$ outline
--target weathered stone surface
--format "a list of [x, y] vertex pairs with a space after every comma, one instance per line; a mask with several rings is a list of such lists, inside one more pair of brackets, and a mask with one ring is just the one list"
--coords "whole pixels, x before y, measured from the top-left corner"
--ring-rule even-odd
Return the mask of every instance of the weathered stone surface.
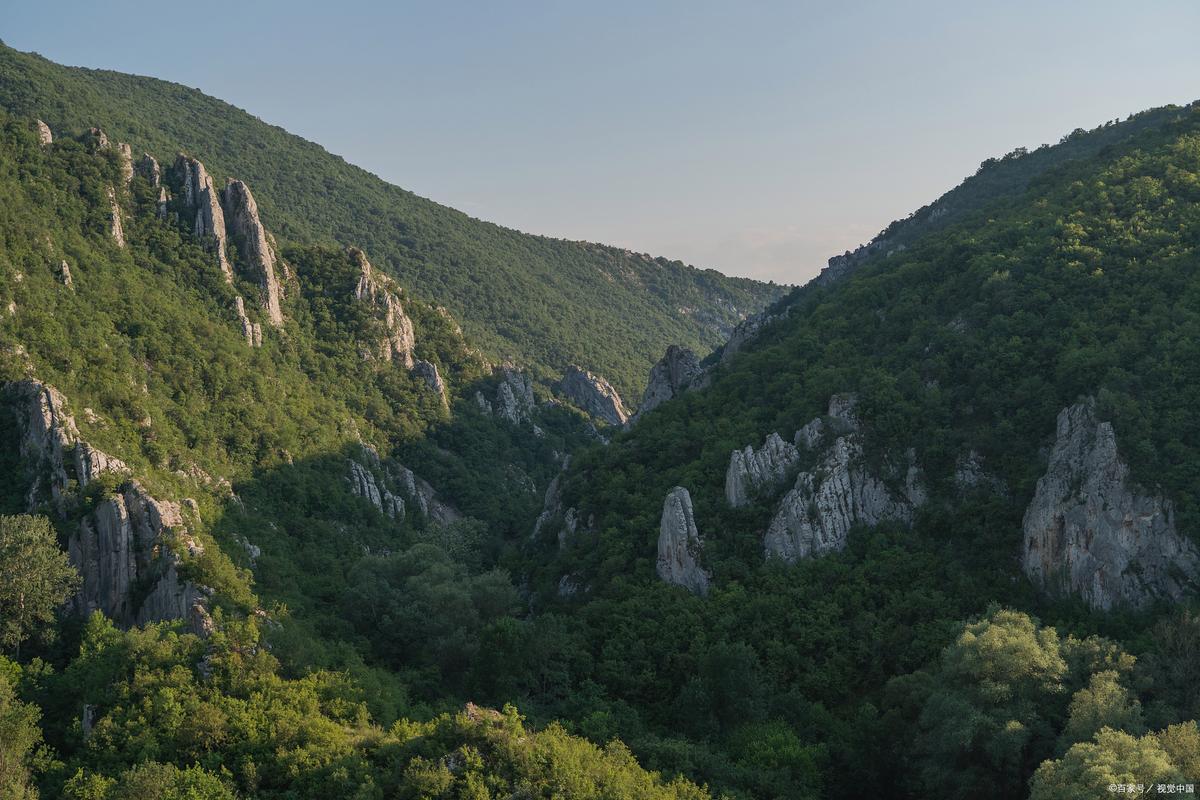
[[[405, 515], [405, 503], [403, 498], [390, 491], [386, 485], [380, 486], [373, 473], [357, 461], [350, 459], [349, 464], [349, 478], [352, 493], [368, 501], [379, 511], [392, 519], [403, 520]], [[416, 494], [414, 485], [414, 490], [410, 497]]]
[[134, 172], [131, 148], [129, 144], [119, 142], [116, 147], [123, 185], [127, 187], [131, 184]]
[[676, 397], [691, 387], [693, 381], [703, 373], [699, 359], [694, 352], [687, 348], [676, 345], [670, 345], [665, 354], [651, 369], [647, 385], [636, 413], [630, 421], [635, 422], [645, 414], [667, 401]]
[[50, 127], [43, 121], [38, 118], [35, 122], [39, 138], [40, 143], [44, 146], [52, 144], [53, 140], [53, 136]]
[[[135, 481], [127, 481], [119, 492], [102, 499], [85, 515], [67, 544], [71, 561], [81, 573], [82, 585], [71, 605], [81, 614], [99, 610], [124, 626], [162, 620], [183, 619], [199, 634], [211, 630], [205, 591], [179, 577], [177, 566], [182, 562], [174, 547], [198, 555], [203, 548], [186, 532], [179, 504], [154, 499]], [[70, 498], [103, 473], [128, 474], [127, 465], [82, 441], [73, 417], [66, 413], [64, 397], [52, 387], [32, 379], [9, 384], [5, 389], [15, 411], [21, 436], [20, 451], [35, 476], [27, 497], [31, 510], [48, 499], [65, 520]]]
[[702, 546], [694, 517], [692, 502], [688, 490], [678, 486], [671, 489], [665, 498], [660, 523], [656, 569], [659, 578], [669, 583], [681, 586], [696, 594], [707, 595], [711, 579], [709, 574], [698, 564]]
[[50, 501], [61, 509], [65, 494], [77, 486], [82, 488], [103, 473], [128, 473], [128, 467], [121, 461], [93, 448], [81, 439], [74, 418], [65, 411], [65, 399], [55, 388], [36, 380], [30, 379], [7, 384], [4, 391], [11, 403], [21, 432], [20, 454], [32, 468], [34, 480], [27, 495], [27, 502], [31, 510], [43, 502]]
[[486, 398], [480, 390], [476, 394], [476, 401], [481, 411], [488, 415], [494, 415], [513, 424], [518, 424], [531, 420], [532, 412], [536, 406], [532, 381], [525, 373], [511, 366], [506, 365], [495, 368], [494, 374], [499, 379], [495, 393], [494, 402]]
[[175, 169], [181, 176], [183, 205], [188, 212], [194, 212], [193, 234], [206, 243], [207, 249], [215, 254], [218, 265], [228, 282], [233, 281], [233, 271], [227, 255], [227, 233], [224, 215], [214, 183], [201, 162], [196, 159], [180, 154], [176, 160]]
[[826, 428], [824, 420], [821, 416], [812, 420], [799, 429], [795, 434], [794, 441], [797, 446], [802, 446], [810, 450], [814, 449], [819, 446], [823, 439]]
[[235, 311], [238, 317], [242, 332], [248, 345], [252, 347], [262, 347], [262, 334], [261, 325], [250, 320], [245, 309], [244, 299], [240, 295], [235, 298]]
[[448, 401], [445, 384], [436, 365], [428, 361], [419, 359], [414, 361], [411, 372], [417, 377], [424, 381], [428, 388], [439, 396], [443, 404], [448, 406]]
[[106, 192], [110, 207], [110, 235], [118, 247], [124, 248], [126, 244], [123, 228], [121, 211], [114, 188], [109, 186]]
[[617, 391], [604, 378], [573, 365], [568, 367], [559, 385], [562, 392], [568, 399], [587, 413], [612, 425], [623, 425], [628, 418], [628, 414]]
[[233, 237], [238, 246], [243, 268], [260, 288], [260, 303], [266, 314], [268, 323], [275, 328], [283, 325], [283, 317], [281, 303], [283, 292], [276, 271], [277, 257], [261, 222], [255, 200], [248, 186], [241, 180], [231, 180], [221, 194], [222, 206], [229, 235]]
[[63, 285], [69, 288], [73, 288], [73, 279], [69, 264], [66, 260], [61, 260], [59, 267], [59, 278]]
[[94, 126], [88, 130], [82, 138], [85, 145], [89, 147], [93, 152], [108, 149], [110, 145], [109, 139], [103, 130]]
[[1043, 589], [1077, 595], [1094, 608], [1143, 607], [1158, 599], [1179, 600], [1200, 581], [1200, 551], [1176, 529], [1173, 505], [1164, 497], [1144, 492], [1130, 481], [1129, 469], [1120, 456], [1112, 423], [1097, 421], [1092, 398], [1060, 411], [1046, 473], [1039, 479], [1034, 497], [1024, 515], [1024, 572]]
[[347, 251], [360, 270], [360, 276], [354, 292], [356, 300], [370, 305], [384, 332], [379, 342], [366, 343], [361, 355], [367, 358], [374, 358], [402, 364], [405, 368], [412, 369], [414, 365], [415, 332], [413, 324], [404, 311], [399, 297], [401, 290], [386, 276], [375, 272], [362, 249], [352, 247]]
[[799, 452], [795, 446], [783, 440], [778, 433], [771, 433], [757, 451], [752, 445], [732, 452], [726, 476], [725, 492], [728, 503], [735, 508], [747, 505], [756, 493], [775, 488], [785, 479], [787, 473], [799, 460]]
[[154, 157], [148, 153], [144, 153], [135, 166], [135, 172], [142, 177], [154, 187], [161, 187], [161, 168], [158, 161]]
[[799, 473], [793, 488], [783, 499], [763, 541], [766, 556], [780, 558], [789, 563], [797, 560], [843, 549], [850, 529], [856, 525], [875, 525], [888, 520], [910, 522], [914, 505], [909, 499], [895, 496], [880, 479], [869, 473], [861, 463], [861, 447], [853, 435], [837, 437], [823, 461], [817, 468]]

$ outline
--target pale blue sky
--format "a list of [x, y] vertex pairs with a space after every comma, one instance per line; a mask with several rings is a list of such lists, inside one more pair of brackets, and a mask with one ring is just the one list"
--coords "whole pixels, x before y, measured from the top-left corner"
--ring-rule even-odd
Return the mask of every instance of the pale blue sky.
[[798, 283], [812, 276], [830, 255], [854, 246], [957, 183], [983, 160], [1153, 106], [1200, 99], [1200, 2], [1053, 2], [615, 2], [337, 2], [216, 0], [194, 3], [0, 0], [0, 39], [60, 62], [152, 75], [197, 87], [314, 141], [403, 187], [485, 219], [537, 233], [616, 244], [738, 274]]

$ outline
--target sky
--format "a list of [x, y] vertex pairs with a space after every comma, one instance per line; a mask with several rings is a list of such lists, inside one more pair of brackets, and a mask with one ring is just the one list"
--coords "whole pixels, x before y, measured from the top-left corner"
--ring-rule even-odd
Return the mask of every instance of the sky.
[[62, 63], [150, 75], [194, 86], [317, 143], [389, 181], [480, 218], [534, 233], [613, 244], [731, 273], [784, 283], [802, 283], [821, 269], [828, 257], [854, 247], [957, 184], [984, 160], [1151, 107], [1200, 100], [1200, 1], [982, 2], [728, 2], [582, 1], [442, 2], [217, 0], [195, 3], [0, 0], [0, 40]]

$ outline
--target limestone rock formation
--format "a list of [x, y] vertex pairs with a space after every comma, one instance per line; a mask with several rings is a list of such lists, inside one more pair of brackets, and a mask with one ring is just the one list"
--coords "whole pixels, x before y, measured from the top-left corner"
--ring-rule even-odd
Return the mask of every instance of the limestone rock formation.
[[354, 292], [356, 300], [370, 305], [383, 328], [384, 334], [379, 342], [364, 348], [363, 356], [402, 364], [406, 369], [412, 369], [414, 365], [415, 332], [412, 321], [403, 310], [399, 295], [401, 291], [385, 276], [374, 271], [364, 252], [358, 248], [351, 247], [348, 251], [360, 270], [360, 276]]
[[[197, 556], [203, 549], [186, 531], [179, 504], [154, 499], [136, 481], [126, 480], [120, 491], [100, 500], [82, 519], [67, 545], [71, 561], [81, 573], [82, 585], [72, 604], [80, 614], [100, 610], [124, 626], [168, 619], [185, 619], [193, 631], [204, 633], [211, 629], [206, 591], [180, 578], [181, 551]], [[129, 474], [127, 465], [82, 441], [74, 418], [65, 411], [65, 398], [53, 387], [32, 379], [7, 384], [5, 394], [17, 418], [21, 454], [35, 476], [26, 498], [31, 510], [47, 500], [65, 520], [76, 506], [78, 491], [104, 473]]]
[[386, 485], [381, 487], [377, 481], [374, 474], [357, 461], [350, 459], [349, 464], [349, 478], [352, 494], [368, 501], [379, 511], [392, 519], [403, 520], [405, 515], [405, 503], [403, 499], [388, 489]]
[[88, 148], [94, 152], [108, 149], [111, 146], [108, 138], [104, 131], [97, 127], [92, 127], [82, 137], [84, 143]]
[[73, 277], [68, 263], [65, 259], [60, 262], [58, 273], [59, 271], [59, 278], [63, 285], [69, 288], [73, 288]]
[[413, 374], [424, 381], [430, 390], [436, 393], [440, 398], [443, 404], [448, 406], [448, 399], [444, 382], [436, 365], [426, 360], [415, 360], [412, 369]]
[[228, 233], [238, 245], [240, 256], [246, 263], [241, 265], [259, 287], [261, 294], [260, 303], [266, 314], [268, 323], [275, 328], [283, 325], [283, 317], [281, 305], [282, 289], [276, 271], [277, 257], [261, 222], [255, 200], [248, 186], [241, 180], [231, 180], [221, 194], [221, 201]]
[[50, 127], [43, 121], [39, 119], [35, 121], [40, 143], [44, 146], [52, 144], [53, 140], [53, 136]]
[[74, 418], [65, 411], [65, 399], [55, 388], [36, 380], [30, 379], [7, 384], [5, 394], [16, 414], [19, 429], [22, 433], [19, 449], [23, 458], [32, 468], [34, 480], [27, 495], [27, 503], [32, 508], [48, 500], [61, 510], [66, 493], [77, 487], [85, 488], [89, 482], [104, 473], [127, 473], [128, 469], [123, 462], [93, 448], [81, 439]]
[[1120, 456], [1112, 423], [1097, 421], [1094, 400], [1089, 399], [1060, 411], [1046, 473], [1039, 479], [1034, 497], [1026, 511], [1023, 523], [1024, 538], [1023, 569], [1042, 589], [1079, 595], [1090, 607], [1105, 610], [1120, 606], [1142, 608], [1157, 599], [1180, 600], [1189, 589], [1200, 587], [1200, 554], [1195, 545], [1176, 530], [1174, 508], [1167, 498], [1143, 491], [1130, 480], [1129, 469]]
[[766, 556], [780, 558], [789, 563], [843, 549], [850, 529], [856, 525], [875, 525], [888, 520], [911, 522], [913, 504], [908, 498], [895, 496], [879, 478], [867, 471], [861, 463], [861, 447], [854, 436], [842, 436], [835, 440], [822, 463], [817, 468], [799, 473], [793, 488], [782, 500], [764, 538]]
[[748, 504], [755, 493], [777, 487], [785, 478], [787, 473], [799, 460], [799, 452], [795, 446], [783, 440], [778, 433], [770, 433], [761, 448], [756, 450], [750, 445], [732, 452], [725, 479], [725, 492], [728, 503], [735, 508]]
[[116, 147], [123, 185], [128, 187], [132, 180], [134, 172], [131, 148], [129, 144], [119, 142]]
[[587, 413], [612, 425], [623, 425], [629, 416], [618, 393], [603, 377], [597, 375], [573, 365], [568, 367], [559, 385], [562, 392], [568, 399]]
[[159, 163], [153, 156], [145, 152], [135, 165], [135, 172], [142, 177], [154, 187], [161, 187], [161, 169]]
[[224, 215], [214, 183], [201, 162], [196, 159], [180, 154], [176, 161], [175, 170], [181, 176], [182, 200], [185, 210], [194, 214], [193, 232], [195, 236], [205, 242], [208, 249], [215, 254], [218, 265], [228, 282], [232, 283], [233, 273], [227, 254], [227, 235]]
[[662, 359], [652, 367], [646, 388], [637, 411], [631, 421], [635, 422], [645, 414], [667, 401], [682, 394], [703, 371], [699, 359], [694, 352], [687, 348], [677, 345], [670, 345]]
[[497, 416], [513, 424], [519, 424], [530, 420], [535, 404], [532, 380], [523, 372], [513, 367], [505, 365], [495, 368], [494, 373], [499, 379], [495, 394], [494, 402], [487, 399], [482, 392], [476, 392], [476, 402], [485, 414]]
[[[193, 557], [203, 552], [203, 546], [187, 535], [179, 505], [155, 500], [136, 482], [130, 482], [122, 491], [102, 501], [83, 520], [68, 544], [69, 557], [82, 575], [82, 586], [73, 601], [74, 609], [83, 616], [99, 610], [119, 624], [126, 626], [178, 619], [186, 620], [192, 632], [202, 634], [211, 631], [212, 622], [207, 610], [207, 592], [179, 577], [178, 570], [182, 562], [171, 545], [186, 549]], [[149, 592], [137, 602], [138, 586], [149, 586]]]
[[235, 298], [235, 311], [238, 317], [241, 327], [242, 333], [246, 340], [248, 345], [252, 347], [262, 347], [262, 334], [261, 325], [250, 320], [245, 309], [244, 299], [240, 295]]
[[696, 594], [703, 595], [707, 594], [711, 580], [710, 576], [699, 564], [701, 543], [694, 517], [692, 502], [688, 490], [677, 486], [670, 490], [665, 499], [660, 524], [656, 570], [658, 577], [669, 583], [683, 587]]
[[110, 207], [110, 235], [118, 247], [124, 248], [126, 243], [123, 230], [121, 211], [114, 188], [109, 185], [106, 192], [107, 197]]

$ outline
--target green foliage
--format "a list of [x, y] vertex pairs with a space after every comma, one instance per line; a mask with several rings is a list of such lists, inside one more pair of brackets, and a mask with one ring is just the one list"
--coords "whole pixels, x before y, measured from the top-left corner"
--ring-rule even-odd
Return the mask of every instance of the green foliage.
[[0, 647], [15, 651], [24, 640], [35, 634], [48, 635], [56, 610], [75, 590], [79, 581], [78, 573], [69, 563], [67, 554], [59, 548], [56, 535], [47, 517], [21, 516], [0, 516]]
[[38, 795], [30, 779], [36, 749], [42, 741], [42, 734], [38, 725], [40, 713], [36, 706], [17, 699], [9, 674], [20, 671], [7, 669], [14, 664], [0, 657], [0, 800], [36, 800]]
[[1094, 740], [1073, 745], [1063, 758], [1044, 763], [1034, 775], [1031, 784], [1030, 800], [1074, 800], [1081, 797], [1100, 796], [1115, 785], [1143, 787], [1146, 794], [1159, 793], [1158, 784], [1195, 784], [1195, 769], [1200, 763], [1200, 738], [1195, 721], [1184, 725], [1174, 726], [1162, 732], [1138, 737], [1122, 731], [1105, 728], [1097, 733]]
[[[169, 165], [181, 149], [202, 160], [220, 185], [227, 174], [246, 181], [253, 190], [267, 227], [284, 242], [353, 244], [369, 252], [375, 265], [393, 274], [418, 297], [446, 304], [462, 321], [469, 334], [497, 358], [513, 357], [536, 366], [541, 377], [557, 376], [568, 363], [580, 363], [603, 374], [628, 396], [640, 391], [647, 367], [673, 342], [704, 349], [717, 345], [732, 324], [779, 296], [781, 288], [605, 246], [524, 234], [475, 219], [397, 188], [313, 144], [193, 89], [154, 79], [109, 72], [65, 67], [0, 45], [0, 107], [12, 114], [45, 119], [58, 137], [99, 125], [112, 140], [128, 142]], [[104, 217], [96, 215], [92, 224], [101, 229]]]

